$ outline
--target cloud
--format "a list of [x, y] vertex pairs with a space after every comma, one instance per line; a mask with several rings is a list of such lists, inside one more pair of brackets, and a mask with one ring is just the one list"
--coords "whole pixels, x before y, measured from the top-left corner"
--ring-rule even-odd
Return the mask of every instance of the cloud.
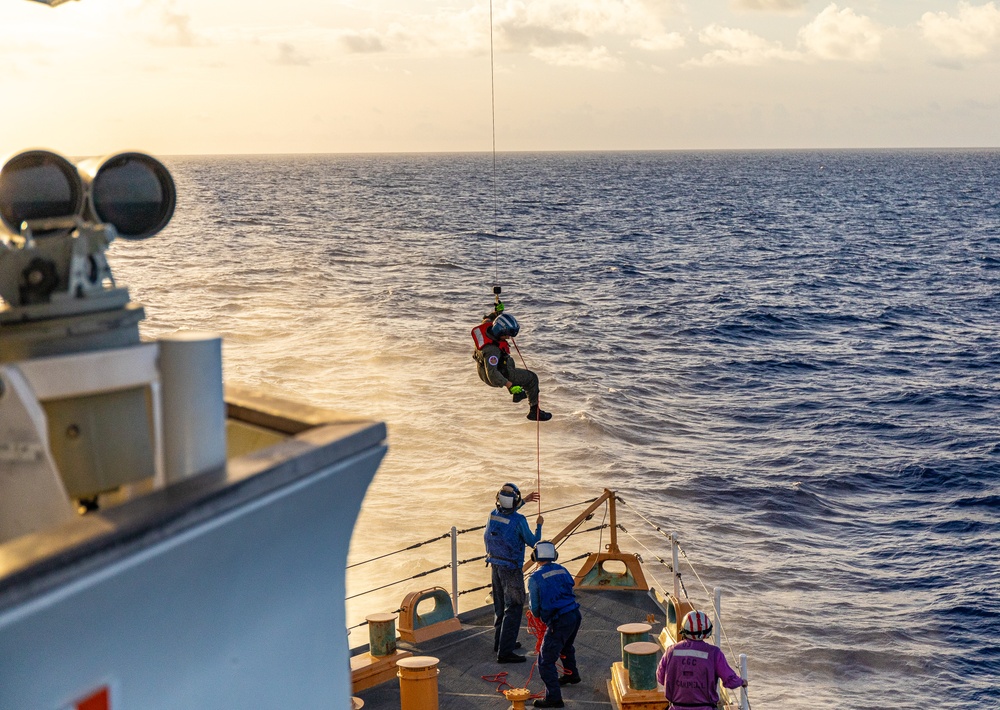
[[310, 62], [309, 58], [299, 53], [297, 49], [290, 43], [280, 43], [278, 46], [278, 56], [275, 62], [281, 65], [294, 66], [308, 66]]
[[381, 37], [372, 29], [356, 32], [346, 32], [341, 35], [339, 39], [340, 44], [352, 53], [371, 53], [384, 52], [386, 48]]
[[727, 64], [758, 66], [776, 61], [806, 61], [815, 60], [838, 61], [871, 61], [878, 57], [882, 39], [882, 32], [867, 16], [860, 16], [848, 7], [841, 11], [836, 4], [830, 4], [811, 22], [799, 30], [796, 49], [785, 49], [781, 42], [768, 40], [747, 30], [725, 27], [715, 24], [708, 26], [699, 33], [699, 42], [717, 48], [698, 59], [687, 61], [685, 65], [708, 66]]
[[919, 25], [924, 37], [945, 57], [957, 59], [979, 59], [990, 55], [1000, 44], [1000, 11], [993, 1], [977, 7], [965, 2], [959, 2], [958, 7], [958, 14], [955, 18], [944, 12], [933, 13], [929, 11], [922, 16]]
[[644, 36], [661, 32], [665, 9], [669, 11], [671, 3], [639, 0], [529, 0], [510, 0], [494, 14], [498, 27], [505, 32], [511, 27], [525, 25], [551, 28], [556, 31], [593, 38], [603, 35], [634, 36]]
[[[680, 33], [671, 31], [664, 25], [679, 3], [675, 0], [495, 0], [493, 11], [493, 39], [497, 51], [503, 53], [523, 53], [548, 64], [606, 70], [623, 66], [625, 61], [615, 53], [629, 46], [648, 52], [661, 52], [674, 50], [684, 45], [684, 38]], [[408, 14], [405, 23], [401, 21], [380, 29], [341, 35], [339, 45], [348, 52], [405, 52], [416, 55], [480, 54], [488, 50], [490, 41], [490, 16], [483, 4], [462, 11], [444, 10], [423, 15]]]
[[160, 46], [174, 46], [187, 47], [205, 44], [205, 40], [193, 29], [190, 16], [186, 13], [175, 10], [170, 0], [151, 0], [144, 2], [136, 11], [149, 26], [148, 35], [149, 40], [152, 44]]
[[586, 34], [578, 31], [539, 24], [519, 24], [511, 23], [503, 27], [505, 38], [511, 45], [524, 50], [530, 51], [536, 48], [546, 48], [577, 45], [585, 45], [589, 43], [590, 37]]
[[612, 55], [604, 46], [591, 48], [569, 47], [538, 48], [532, 51], [530, 55], [542, 61], [556, 66], [579, 67], [597, 70], [612, 70], [620, 68], [624, 65], [623, 60]]
[[664, 25], [674, 3], [649, 0], [510, 0], [495, 14], [496, 26], [505, 50], [526, 52], [538, 60], [558, 66], [574, 66], [604, 70], [615, 69], [625, 65], [624, 60], [615, 57], [607, 47], [611, 43], [625, 39], [632, 47], [649, 52], [672, 51], [685, 45], [682, 34], [668, 31]]
[[761, 11], [788, 14], [796, 14], [804, 10], [808, 0], [731, 0], [731, 5], [734, 10], [741, 11]]
[[707, 27], [699, 33], [699, 41], [704, 44], [718, 48], [705, 55], [700, 59], [685, 62], [690, 65], [711, 66], [730, 64], [757, 66], [776, 60], [797, 60], [802, 58], [798, 52], [784, 49], [780, 42], [772, 42], [745, 30], [724, 27], [714, 24]]
[[837, 5], [833, 3], [826, 7], [812, 22], [801, 29], [798, 34], [799, 46], [809, 55], [820, 59], [842, 61], [871, 61], [879, 56], [882, 38], [881, 31], [870, 18], [857, 14], [850, 8], [839, 10]]
[[630, 44], [634, 47], [648, 51], [669, 51], [681, 48], [685, 45], [685, 40], [683, 36], [676, 32], [663, 32], [656, 35], [643, 37], [633, 40]]

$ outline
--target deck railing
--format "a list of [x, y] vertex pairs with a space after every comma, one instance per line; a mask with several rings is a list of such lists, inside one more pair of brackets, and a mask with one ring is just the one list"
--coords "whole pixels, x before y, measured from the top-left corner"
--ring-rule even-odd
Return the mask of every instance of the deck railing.
[[[675, 599], [690, 602], [690, 597], [684, 583], [681, 568], [682, 557], [701, 586], [714, 611], [714, 642], [721, 648], [724, 635], [732, 657], [739, 659], [741, 677], [748, 679], [747, 654], [735, 654], [722, 621], [721, 605], [723, 589], [716, 587], [710, 592], [680, 544], [677, 533], [668, 533], [660, 526], [642, 514], [613, 491], [606, 489], [602, 495], [592, 499], [543, 511], [544, 515], [585, 505], [589, 506], [551, 539], [558, 547], [574, 536], [601, 530], [603, 539], [603, 530], [610, 529], [610, 542], [602, 547], [611, 552], [618, 552], [618, 532], [624, 533], [634, 541], [648, 554], [649, 560], [638, 558], [649, 566], [655, 561], [670, 571], [671, 583], [665, 586], [649, 568], [648, 575], [659, 587], [660, 598], [666, 599], [668, 588]], [[404, 553], [444, 540], [450, 540], [450, 562], [346, 597], [350, 600], [433, 574], [451, 570], [451, 597], [454, 610], [458, 614], [460, 597], [478, 591], [491, 588], [490, 583], [460, 591], [459, 568], [470, 563], [485, 560], [485, 554], [459, 560], [458, 544], [460, 536], [485, 529], [485, 525], [462, 529], [453, 526], [450, 531], [391, 552], [349, 565], [348, 570]], [[621, 503], [654, 531], [669, 540], [671, 555], [669, 563], [640, 540], [619, 521], [616, 503]], [[746, 687], [738, 693], [720, 687], [720, 696], [727, 708], [738, 707], [742, 710], [751, 710]], [[608, 506], [604, 519], [611, 521], [581, 529], [584, 523], [593, 519], [596, 512], [604, 503]], [[591, 553], [587, 552], [565, 561], [570, 562], [588, 557]], [[363, 622], [349, 628], [363, 627], [368, 622]], [[532, 566], [530, 562], [525, 565], [526, 572]]]

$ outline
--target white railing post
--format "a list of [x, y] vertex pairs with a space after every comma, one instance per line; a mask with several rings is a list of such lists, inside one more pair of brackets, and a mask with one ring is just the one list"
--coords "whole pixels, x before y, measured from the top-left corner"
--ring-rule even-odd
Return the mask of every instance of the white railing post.
[[716, 586], [714, 589], [715, 602], [714, 637], [716, 646], [721, 646], [721, 605], [722, 589]]
[[[740, 674], [744, 681], [748, 681], [747, 654], [740, 654], [739, 658], [740, 662]], [[741, 690], [741, 697], [740, 706], [741, 710], [749, 710], [748, 688], [744, 686]]]
[[451, 532], [451, 544], [452, 588], [452, 595], [454, 611], [455, 615], [458, 616], [458, 566], [457, 543], [457, 528], [452, 525]]
[[673, 595], [675, 599], [680, 600], [680, 582], [679, 559], [679, 547], [677, 539], [677, 533], [675, 532], [670, 535], [672, 554], [673, 580]]

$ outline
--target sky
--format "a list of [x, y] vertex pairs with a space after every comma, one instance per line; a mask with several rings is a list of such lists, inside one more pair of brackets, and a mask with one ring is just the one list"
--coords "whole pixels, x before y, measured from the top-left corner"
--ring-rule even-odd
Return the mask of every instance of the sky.
[[42, 146], [74, 157], [130, 149], [165, 155], [216, 154], [481, 151], [497, 151], [973, 147], [1000, 147], [1000, 2], [933, 0], [505, 0], [387, 0], [73, 0], [54, 8], [27, 0], [0, 0], [0, 155]]

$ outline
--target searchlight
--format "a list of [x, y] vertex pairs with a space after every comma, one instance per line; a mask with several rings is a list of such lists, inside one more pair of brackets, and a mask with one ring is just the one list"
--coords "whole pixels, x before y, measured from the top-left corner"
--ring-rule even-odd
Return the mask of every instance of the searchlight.
[[141, 307], [130, 302], [126, 288], [117, 288], [104, 252], [117, 237], [133, 240], [152, 237], [169, 224], [176, 204], [176, 188], [168, 170], [156, 159], [143, 153], [125, 152], [73, 162], [50, 150], [27, 150], [13, 156], [0, 166], [0, 326], [5, 332], [0, 341], [0, 363], [29, 357], [125, 346], [138, 341], [138, 321], [145, 317]]

